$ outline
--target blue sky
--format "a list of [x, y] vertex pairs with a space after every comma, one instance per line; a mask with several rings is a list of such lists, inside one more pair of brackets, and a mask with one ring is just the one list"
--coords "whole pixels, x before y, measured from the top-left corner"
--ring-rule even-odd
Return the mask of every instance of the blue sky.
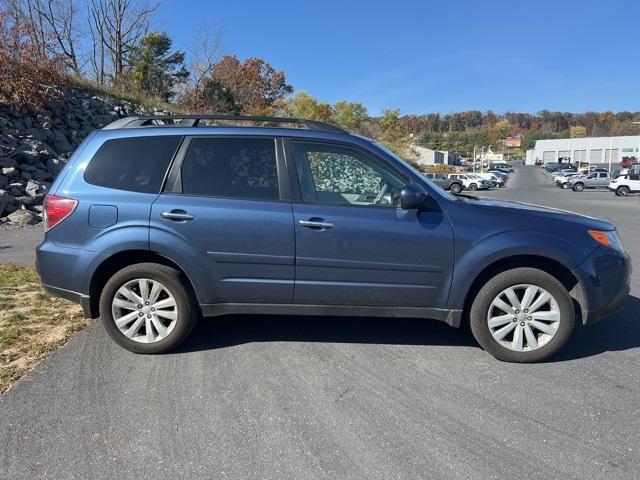
[[193, 30], [204, 22], [224, 30], [224, 53], [237, 55], [242, 59], [252, 56], [261, 57], [285, 72], [289, 83], [297, 90], [304, 90], [328, 103], [343, 99], [362, 101], [373, 115], [388, 107], [400, 108], [403, 113], [451, 112], [471, 109], [536, 112], [543, 108], [564, 111], [640, 110], [640, 0], [505, 0], [343, 1], [163, 0], [157, 14], [157, 25], [172, 36], [176, 48], [187, 49]]

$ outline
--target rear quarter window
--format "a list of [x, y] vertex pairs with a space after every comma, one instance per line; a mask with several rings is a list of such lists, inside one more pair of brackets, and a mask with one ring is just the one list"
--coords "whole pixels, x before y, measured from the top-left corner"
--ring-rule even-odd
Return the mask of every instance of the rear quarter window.
[[87, 183], [103, 187], [142, 193], [159, 193], [165, 174], [182, 138], [178, 136], [152, 136], [148, 137], [140, 137], [113, 139], [105, 141], [98, 150], [85, 170], [84, 178]]

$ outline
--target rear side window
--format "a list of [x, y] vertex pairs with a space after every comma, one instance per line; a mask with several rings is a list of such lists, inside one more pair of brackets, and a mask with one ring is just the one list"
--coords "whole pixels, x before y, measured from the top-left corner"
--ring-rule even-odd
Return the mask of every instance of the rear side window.
[[279, 194], [274, 139], [228, 138], [197, 138], [192, 140], [181, 167], [182, 192], [186, 194], [207, 196], [263, 200], [279, 200]]
[[86, 169], [84, 177], [88, 183], [99, 186], [142, 193], [159, 193], [164, 178], [168, 167], [177, 149], [182, 137], [174, 136], [150, 136], [107, 140], [98, 150]]

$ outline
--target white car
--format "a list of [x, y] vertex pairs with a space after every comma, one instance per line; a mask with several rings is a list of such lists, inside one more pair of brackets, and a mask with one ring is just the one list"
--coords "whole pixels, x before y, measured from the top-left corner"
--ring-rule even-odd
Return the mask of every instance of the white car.
[[480, 189], [488, 189], [491, 183], [479, 177], [477, 177], [473, 174], [450, 174], [449, 178], [453, 180], [457, 180], [461, 181], [465, 189], [473, 191]]
[[632, 193], [640, 193], [640, 174], [629, 173], [625, 175], [621, 175], [614, 179], [609, 182], [608, 189], [615, 192], [617, 196], [626, 196]]
[[488, 181], [492, 183], [493, 186], [500, 187], [504, 186], [504, 182], [503, 178], [500, 178], [499, 176], [492, 173], [475, 173], [474, 175]]

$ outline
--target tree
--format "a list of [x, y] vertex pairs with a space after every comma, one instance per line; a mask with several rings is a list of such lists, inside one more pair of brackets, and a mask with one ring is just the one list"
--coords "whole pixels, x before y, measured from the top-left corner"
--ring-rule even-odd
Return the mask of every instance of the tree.
[[553, 138], [553, 135], [548, 134], [544, 133], [542, 129], [538, 129], [534, 130], [531, 130], [525, 133], [522, 139], [521, 144], [521, 148], [524, 150], [533, 149], [537, 140]]
[[399, 109], [385, 109], [382, 113], [382, 117], [378, 120], [382, 131], [381, 140], [384, 145], [398, 155], [405, 158], [414, 156], [410, 150], [410, 146], [406, 131], [399, 118], [400, 113]]
[[294, 96], [286, 100], [281, 108], [287, 116], [295, 117], [326, 122], [330, 122], [332, 119], [331, 105], [319, 101], [304, 91], [299, 91]]
[[204, 79], [208, 76], [219, 58], [222, 47], [223, 35], [222, 29], [211, 26], [205, 20], [196, 32], [191, 43], [191, 47], [189, 51], [189, 55], [191, 59], [191, 65], [192, 85], [195, 91], [196, 97]]
[[505, 120], [499, 120], [488, 127], [488, 131], [489, 139], [492, 144], [497, 144], [501, 140], [507, 137], [511, 133], [512, 127], [510, 123]]
[[353, 133], [361, 133], [363, 125], [369, 118], [367, 109], [363, 104], [358, 102], [338, 101], [333, 107], [333, 118], [335, 123], [342, 128]]
[[623, 122], [617, 122], [612, 125], [611, 130], [611, 135], [616, 136], [621, 136], [640, 135], [640, 125], [634, 123], [630, 121], [625, 121]]
[[176, 84], [185, 82], [189, 75], [184, 66], [184, 53], [179, 51], [171, 52], [172, 41], [167, 34], [154, 32], [146, 35], [142, 40], [140, 45], [134, 49], [131, 56], [132, 74], [136, 87], [141, 91], [149, 95], [168, 101], [175, 95], [174, 88]]
[[582, 126], [574, 126], [570, 127], [570, 138], [583, 138], [587, 136], [587, 132], [586, 127]]
[[[121, 81], [130, 65], [130, 57], [139, 45], [140, 41], [148, 32], [152, 16], [158, 5], [152, 6], [142, 0], [92, 0], [89, 9], [89, 22], [92, 35], [94, 53], [99, 56], [92, 61], [97, 81], [102, 82], [108, 77], [113, 78], [113, 83], [117, 84]], [[111, 61], [109, 66], [106, 62], [107, 57]]]
[[42, 57], [55, 58], [59, 61], [69, 70], [77, 75], [81, 75], [81, 69], [78, 51], [82, 34], [78, 19], [78, 6], [76, 0], [3, 0], [10, 15], [17, 24], [25, 26], [25, 34]]
[[261, 115], [271, 115], [274, 111], [274, 102], [292, 92], [292, 87], [286, 81], [284, 72], [275, 70], [270, 64], [260, 58], [249, 58], [243, 62], [239, 61], [235, 55], [231, 56], [227, 55], [214, 65], [209, 78], [214, 81], [218, 82], [228, 88], [241, 112], [246, 114]]

